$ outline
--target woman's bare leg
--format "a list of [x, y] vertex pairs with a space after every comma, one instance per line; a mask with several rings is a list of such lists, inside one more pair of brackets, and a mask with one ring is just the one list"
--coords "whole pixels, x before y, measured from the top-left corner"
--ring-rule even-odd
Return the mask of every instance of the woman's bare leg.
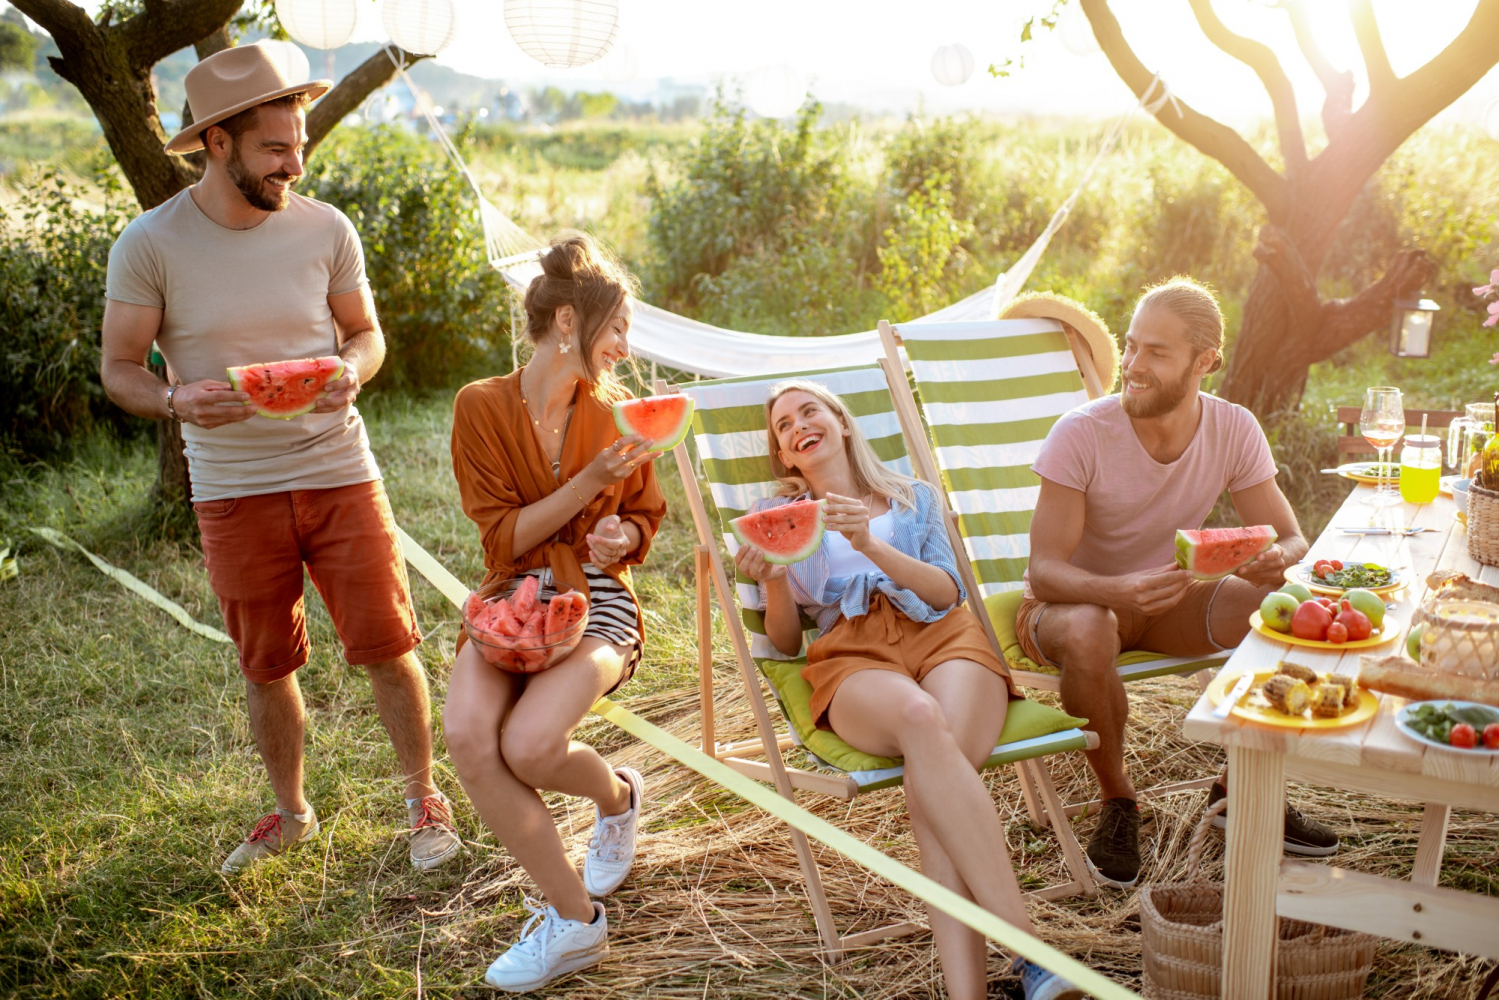
[[[860, 671], [844, 681], [835, 695], [828, 717], [834, 729], [850, 744], [866, 752], [905, 757], [905, 789], [925, 873], [1023, 930], [1032, 929], [1004, 844], [1003, 831], [992, 801], [976, 769], [989, 755], [1002, 728], [1008, 700], [1003, 680], [972, 661], [955, 660], [935, 668], [920, 687], [904, 675], [882, 670]], [[986, 946], [982, 937], [955, 920], [934, 912], [931, 924], [950, 997], [983, 997], [986, 993]]]

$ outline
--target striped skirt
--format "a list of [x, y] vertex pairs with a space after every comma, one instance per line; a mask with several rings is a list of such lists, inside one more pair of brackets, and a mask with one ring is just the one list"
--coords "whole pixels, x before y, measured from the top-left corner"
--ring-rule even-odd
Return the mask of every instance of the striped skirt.
[[[620, 680], [607, 693], [611, 694], [631, 678], [641, 658], [642, 636], [640, 621], [635, 603], [624, 586], [591, 563], [584, 563], [583, 568], [590, 592], [589, 621], [582, 635], [595, 637], [616, 645], [627, 647], [626, 664]], [[550, 568], [527, 571], [526, 575], [538, 576], [541, 580], [540, 599], [545, 600], [556, 594]]]

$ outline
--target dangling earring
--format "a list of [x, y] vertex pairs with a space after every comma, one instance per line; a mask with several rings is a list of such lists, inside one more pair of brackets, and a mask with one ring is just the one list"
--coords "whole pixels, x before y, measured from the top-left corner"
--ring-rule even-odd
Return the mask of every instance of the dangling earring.
[[571, 346], [570, 342], [564, 339], [559, 339], [558, 352], [561, 354], [567, 354], [571, 350]]

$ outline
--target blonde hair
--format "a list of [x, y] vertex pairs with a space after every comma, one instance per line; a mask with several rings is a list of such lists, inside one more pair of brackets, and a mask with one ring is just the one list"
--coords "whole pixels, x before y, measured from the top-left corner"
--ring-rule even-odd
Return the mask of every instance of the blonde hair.
[[856, 488], [862, 493], [881, 496], [908, 509], [915, 509], [914, 480], [891, 470], [882, 463], [863, 433], [857, 420], [841, 398], [818, 382], [802, 378], [792, 378], [776, 383], [771, 389], [765, 408], [771, 469], [779, 483], [778, 496], [796, 496], [809, 492], [810, 486], [805, 478], [797, 474], [795, 467], [786, 467], [779, 458], [780, 447], [771, 420], [771, 410], [780, 397], [791, 391], [802, 391], [812, 396], [830, 410], [849, 431], [844, 444]]
[[1134, 312], [1138, 314], [1148, 306], [1162, 307], [1186, 324], [1188, 340], [1198, 352], [1213, 351], [1216, 356], [1209, 374], [1219, 371], [1224, 363], [1222, 351], [1224, 328], [1224, 321], [1215, 296], [1209, 287], [1189, 277], [1179, 275], [1147, 289], [1137, 301]]

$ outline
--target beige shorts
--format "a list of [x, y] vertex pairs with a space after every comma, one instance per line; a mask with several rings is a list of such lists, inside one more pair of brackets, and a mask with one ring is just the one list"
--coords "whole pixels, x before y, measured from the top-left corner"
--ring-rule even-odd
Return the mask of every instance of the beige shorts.
[[[1225, 650], [1212, 637], [1210, 625], [1213, 602], [1221, 586], [1234, 577], [1225, 577], [1219, 580], [1194, 582], [1188, 585], [1180, 601], [1168, 611], [1154, 616], [1115, 609], [1121, 652], [1141, 650], [1172, 656], [1197, 656]], [[1027, 658], [1038, 664], [1059, 667], [1044, 656], [1039, 648], [1038, 627], [1050, 604], [1026, 597], [1017, 612], [1016, 631], [1021, 650]]]

